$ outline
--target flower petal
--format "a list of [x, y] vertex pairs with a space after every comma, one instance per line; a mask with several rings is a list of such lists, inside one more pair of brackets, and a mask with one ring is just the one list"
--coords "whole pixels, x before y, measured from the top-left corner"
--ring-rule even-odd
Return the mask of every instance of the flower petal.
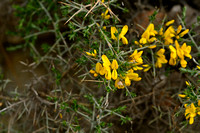
[[111, 80], [111, 71], [109, 70], [108, 69], [105, 75], [105, 77], [107, 80]]
[[89, 72], [93, 74], [95, 73], [95, 71], [91, 69]]
[[189, 124], [193, 124], [194, 122], [194, 118], [192, 117], [190, 117], [189, 122]]
[[115, 68], [112, 72], [112, 79], [115, 80], [117, 79], [118, 75], [116, 70]]
[[125, 84], [126, 86], [130, 86], [131, 85], [131, 81], [127, 75], [125, 78]]
[[181, 32], [182, 28], [182, 26], [180, 24], [177, 29], [177, 32], [175, 33], [179, 34]]
[[179, 36], [182, 37], [189, 32], [189, 29], [186, 29], [186, 30], [180, 33]]
[[176, 20], [172, 20], [170, 21], [169, 21], [164, 25], [168, 26], [174, 23], [175, 21]]
[[128, 26], [126, 24], [125, 27], [124, 25], [120, 34], [122, 36], [123, 36], [127, 33], [128, 29]]
[[127, 38], [123, 36], [122, 39], [122, 43], [127, 45], [128, 43], [128, 42]]
[[104, 67], [105, 66], [110, 66], [111, 64], [111, 63], [107, 57], [106, 55], [102, 55], [102, 59]]
[[187, 96], [183, 94], [179, 94], [178, 96], [182, 98], [185, 98]]
[[102, 67], [101, 63], [97, 62], [99, 63], [96, 63], [96, 65], [95, 69], [97, 73], [101, 73], [100, 72], [102, 68]]
[[183, 59], [182, 58], [180, 62], [181, 66], [181, 67], [185, 68], [187, 65], [187, 61], [186, 61]]
[[115, 58], [112, 62], [111, 67], [113, 69], [118, 69], [118, 63], [116, 59]]
[[116, 27], [111, 27], [111, 39], [116, 40], [117, 40], [117, 38], [114, 34], [119, 32], [117, 31]]

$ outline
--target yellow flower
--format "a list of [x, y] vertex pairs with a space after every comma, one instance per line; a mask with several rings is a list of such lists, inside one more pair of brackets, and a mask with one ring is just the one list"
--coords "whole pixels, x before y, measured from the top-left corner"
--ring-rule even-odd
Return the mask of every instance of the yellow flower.
[[[115, 80], [117, 79], [118, 73], [117, 75], [118, 64], [116, 60], [115, 59], [112, 61], [112, 65], [111, 63], [107, 57], [106, 55], [102, 55], [103, 67], [101, 67], [101, 65], [96, 66], [97, 69], [101, 75], [104, 75], [105, 73], [105, 77], [107, 80], [111, 80], [111, 78]], [[111, 68], [113, 69], [112, 74], [111, 72]]]
[[186, 29], [186, 30], [180, 33], [179, 36], [182, 37], [189, 32], [189, 29]]
[[134, 72], [133, 69], [130, 69], [126, 72], [129, 73], [133, 73]]
[[[187, 29], [182, 32], [180, 31], [182, 30], [182, 26], [180, 25], [178, 27], [176, 32], [176, 39], [179, 39], [180, 37], [182, 37], [189, 32], [189, 29]], [[181, 33], [180, 32], [181, 32]], [[179, 33], [180, 33], [180, 34]]]
[[134, 41], [135, 44], [138, 45], [139, 45], [139, 42], [138, 41]]
[[136, 81], [140, 81], [141, 80], [141, 76], [140, 78], [138, 74], [133, 72], [133, 70], [129, 70], [127, 74], [126, 73], [126, 77], [127, 77], [131, 80]]
[[177, 54], [179, 58], [184, 60], [184, 53], [182, 49], [181, 49], [179, 44], [177, 40], [175, 40], [175, 47], [176, 45]]
[[173, 38], [175, 35], [174, 36], [175, 32], [175, 31], [173, 27], [171, 25], [170, 28], [169, 26], [163, 35], [165, 43], [164, 41], [165, 46], [166, 45], [172, 44], [173, 42], [172, 36]]
[[190, 86], [190, 85], [188, 81], [185, 81], [186, 85], [189, 86]]
[[181, 67], [185, 68], [187, 65], [187, 61], [183, 59], [180, 60]]
[[170, 58], [169, 63], [171, 65], [176, 65], [176, 58]]
[[113, 69], [118, 69], [118, 63], [115, 58], [112, 62], [111, 67]]
[[109, 60], [106, 55], [102, 55], [103, 67], [102, 73], [105, 73], [105, 78], [108, 80], [112, 79], [111, 78], [111, 70], [110, 66], [111, 64]]
[[99, 75], [95, 72], [97, 71], [91, 70], [90, 69], [90, 73], [91, 73], [95, 76], [93, 77], [97, 77]]
[[97, 62], [99, 63], [96, 63], [95, 70], [90, 70], [90, 73], [94, 74], [94, 77], [97, 77], [99, 75], [97, 74], [103, 75], [107, 72], [106, 69], [106, 67], [103, 67], [101, 63]]
[[190, 54], [191, 50], [191, 46], [187, 46], [185, 42], [181, 47], [181, 49], [182, 49], [185, 56], [191, 59], [192, 57]]
[[90, 70], [90, 73], [94, 74], [96, 72], [94, 70]]
[[183, 94], [179, 94], [179, 97], [184, 98], [187, 96]]
[[176, 34], [176, 39], [177, 39], [181, 38], [177, 35], [181, 32], [182, 29], [182, 27], [183, 26], [179, 25], [176, 32], [177, 36]]
[[125, 78], [125, 84], [126, 86], [130, 86], [131, 85], [131, 81], [127, 75]]
[[116, 80], [118, 75], [117, 72], [118, 67], [118, 63], [115, 58], [112, 62], [111, 67], [113, 69], [112, 74], [112, 79]]
[[143, 46], [137, 41], [134, 41], [134, 42], [137, 46], [138, 44], [140, 48], [141, 47]]
[[128, 26], [126, 25], [124, 26], [123, 27], [121, 33], [119, 35], [119, 40], [122, 39], [122, 43], [124, 44], [128, 44], [128, 41], [126, 37], [125, 38], [125, 34], [126, 34], [128, 30]]
[[151, 49], [157, 48], [156, 47], [156, 45], [152, 45], [152, 46], [147, 47]]
[[123, 89], [124, 87], [122, 80], [121, 82], [119, 78], [118, 77], [116, 81], [115, 79], [115, 87], [119, 89]]
[[[179, 47], [181, 46], [179, 45], [177, 40], [176, 39], [175, 44], [178, 57], [181, 59], [181, 64], [184, 64], [185, 67], [185, 63], [183, 50]], [[187, 62], [186, 63], [187, 65]]]
[[109, 19], [110, 17], [111, 16], [106, 14], [108, 14], [108, 9], [104, 12], [106, 13], [102, 13], [101, 15], [103, 19]]
[[130, 60], [131, 58], [130, 62], [136, 63], [136, 65], [143, 64], [143, 60], [141, 56], [143, 52], [143, 51], [138, 52], [136, 49], [133, 53], [133, 54], [130, 55]]
[[140, 41], [138, 41], [142, 44], [151, 43], [155, 41], [157, 39], [155, 37], [149, 38], [152, 36], [156, 36], [154, 35], [158, 34], [156, 30], [154, 30], [154, 24], [150, 23], [149, 25], [142, 35]]
[[114, 34], [119, 32], [117, 31], [116, 27], [111, 27], [111, 39], [116, 40], [117, 40], [117, 38]]
[[106, 26], [103, 26], [103, 29], [106, 30]]
[[133, 70], [136, 70], [134, 71], [138, 70], [142, 70], [143, 68], [136, 65], [133, 66]]
[[116, 80], [118, 76], [117, 71], [115, 68], [112, 72], [112, 79], [115, 80]]
[[187, 104], [184, 105], [186, 109], [185, 110], [185, 115], [186, 119], [189, 119], [189, 124], [193, 124], [194, 120], [194, 118], [196, 115], [196, 108], [193, 103], [191, 105], [187, 105]]
[[170, 21], [169, 21], [164, 25], [168, 26], [174, 23], [175, 21], [176, 20], [172, 20]]
[[106, 68], [105, 78], [108, 80], [111, 80], [111, 70], [108, 68]]
[[105, 65], [104, 68], [105, 77], [107, 80], [111, 80], [111, 70], [109, 66]]
[[102, 0], [102, 3], [104, 3], [104, 0]]
[[149, 31], [149, 35], [151, 36], [155, 36], [157, 33], [156, 29], [155, 31], [154, 28], [154, 24], [150, 23], [146, 30]]
[[151, 68], [151, 66], [147, 64], [141, 66], [146, 67], [143, 71], [146, 72]]
[[[126, 80], [124, 82], [126, 86], [130, 86], [131, 84], [131, 80], [136, 81], [140, 81], [141, 80], [141, 76], [140, 78], [139, 76], [136, 72], [135, 74], [131, 68], [130, 71], [129, 69], [124, 77], [121, 77]], [[118, 77], [115, 82], [115, 87], [116, 87], [120, 89], [124, 88], [124, 85], [122, 81], [121, 81]]]
[[86, 52], [87, 55], [90, 56], [96, 57], [97, 53], [97, 50], [96, 52], [95, 48], [93, 53]]
[[171, 52], [170, 57], [169, 64], [172, 65], [176, 65], [176, 61], [177, 57], [176, 49], [171, 45], [170, 44], [169, 48]]
[[102, 63], [97, 62], [99, 63], [96, 63], [96, 68], [95, 69], [97, 73], [101, 73], [100, 72], [103, 68], [101, 64]]
[[168, 62], [166, 59], [164, 54], [165, 50], [166, 49], [161, 49], [155, 54], [159, 57], [157, 57], [157, 61], [155, 65], [156, 67], [161, 68], [162, 66], [162, 64], [164, 64]]
[[160, 29], [158, 34], [161, 35], [163, 35], [163, 28]]
[[[128, 30], [128, 26], [126, 25], [124, 26], [123, 27], [121, 33], [119, 35], [119, 40], [122, 39], [122, 43], [124, 44], [128, 44], [128, 41], [126, 37], [125, 38], [125, 34], [126, 34]], [[115, 27], [111, 27], [111, 39], [116, 40], [117, 40], [117, 37], [113, 34], [118, 33], [117, 29]]]
[[107, 67], [103, 66], [99, 73], [101, 74], [99, 75], [104, 75], [106, 72], [106, 68]]
[[196, 67], [200, 70], [200, 66], [197, 65]]
[[175, 40], [175, 45], [176, 49], [172, 46], [170, 45], [169, 47], [171, 52], [170, 57], [169, 63], [170, 65], [174, 65], [176, 64], [176, 60], [178, 56], [180, 59], [180, 61], [181, 67], [185, 68], [187, 66], [187, 62], [184, 58], [184, 56], [189, 57], [191, 60], [192, 56], [190, 54], [191, 50], [191, 46], [187, 46], [185, 42], [180, 48], [180, 46], [177, 40]]

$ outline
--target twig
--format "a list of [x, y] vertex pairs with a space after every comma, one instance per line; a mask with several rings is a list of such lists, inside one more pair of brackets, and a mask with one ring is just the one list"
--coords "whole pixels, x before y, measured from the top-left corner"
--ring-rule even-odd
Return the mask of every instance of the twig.
[[68, 23], [72, 18], [84, 9], [87, 9], [85, 8], [91, 6], [91, 4], [90, 4], [88, 5], [87, 5], [83, 7], [82, 7], [75, 13], [64, 23], [64, 25]]
[[1, 113], [15, 106], [24, 102], [28, 100], [29, 99], [25, 99], [16, 103], [12, 104], [9, 106], [1, 110], [0, 109], [0, 113]]
[[50, 133], [49, 130], [48, 117], [48, 115], [47, 110], [45, 105], [45, 109], [46, 119], [46, 129], [47, 133]]
[[92, 80], [81, 80], [81, 82], [102, 82], [104, 81]]
[[86, 18], [87, 16], [96, 6], [101, 0], [98, 0], [93, 7], [89, 10], [85, 16]]

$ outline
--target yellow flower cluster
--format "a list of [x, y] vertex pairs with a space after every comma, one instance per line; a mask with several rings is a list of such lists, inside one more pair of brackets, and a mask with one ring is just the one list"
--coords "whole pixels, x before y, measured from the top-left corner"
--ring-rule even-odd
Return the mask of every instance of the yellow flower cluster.
[[131, 81], [140, 81], [141, 80], [141, 76], [140, 78], [138, 74], [133, 72], [133, 69], [131, 69], [127, 71], [124, 77], [120, 76], [123, 78], [119, 79], [121, 78], [117, 78], [117, 80], [115, 82], [115, 87], [119, 89], [123, 89], [124, 87], [124, 83], [126, 86], [130, 86], [131, 85]]
[[119, 89], [123, 89], [125, 86], [123, 85], [129, 86], [131, 85], [131, 81], [140, 81], [141, 79], [138, 74], [133, 72], [133, 69], [128, 70], [125, 75], [126, 76], [119, 75], [117, 71], [117, 70], [119, 67], [118, 63], [116, 59], [115, 58], [112, 62], [112, 64], [106, 55], [102, 55], [101, 58], [103, 62], [103, 64], [99, 63], [101, 62], [96, 63], [96, 65], [95, 70], [90, 70], [90, 73], [94, 74], [94, 77], [97, 77], [99, 74], [103, 76], [104, 75], [105, 75], [105, 79], [110, 80], [115, 80], [115, 87]]
[[130, 62], [132, 62], [136, 64], [137, 65], [143, 64], [143, 60], [141, 56], [143, 52], [143, 51], [138, 52], [136, 49], [133, 53], [133, 54], [130, 55]]
[[195, 107], [194, 103], [189, 104], [191, 105], [186, 104], [184, 105], [185, 109], [185, 115], [186, 119], [189, 119], [189, 124], [193, 124], [194, 122], [194, 118], [197, 114], [200, 115], [200, 100], [198, 100], [198, 105], [199, 106]]
[[[177, 39], [179, 39], [189, 32], [189, 29], [182, 31], [182, 27], [183, 26], [179, 25], [176, 31], [173, 26], [169, 26], [174, 23], [174, 20], [171, 20], [165, 24], [166, 28], [166, 29], [163, 33], [163, 31], [165, 27], [161, 27], [159, 31], [156, 31], [154, 28], [154, 24], [152, 24], [151, 22], [142, 35], [140, 40], [139, 41], [135, 41], [135, 44], [141, 46], [139, 47], [148, 46], [152, 49], [152, 48], [156, 48], [157, 45], [163, 45], [163, 48], [165, 47], [169, 47], [170, 53], [171, 51], [169, 63], [171, 65], [176, 65], [178, 60], [180, 60], [181, 67], [185, 68], [187, 66], [187, 62], [184, 58], [184, 57], [188, 57], [190, 60], [192, 57], [190, 54], [191, 50], [191, 46], [187, 46], [185, 42], [182, 46], [180, 46]], [[162, 66], [162, 64], [164, 64], [168, 62], [165, 57], [164, 52], [165, 54], [165, 49], [161, 49], [160, 50], [156, 52], [157, 57], [157, 61], [155, 65], [156, 67], [161, 68]], [[173, 46], [174, 44], [175, 46], [175, 47]]]
[[[98, 74], [103, 75], [105, 75], [105, 77], [107, 80], [111, 80], [111, 78], [114, 80], [116, 80], [118, 75], [117, 72], [118, 67], [118, 63], [115, 59], [112, 61], [112, 65], [111, 63], [107, 57], [106, 55], [102, 55], [103, 66], [102, 64], [98, 62], [97, 64], [96, 62], [95, 72], [94, 70], [90, 70], [90, 73], [94, 74], [95, 78], [96, 76], [97, 78]], [[111, 74], [111, 69], [113, 70]]]
[[169, 45], [169, 44], [173, 44], [174, 40], [173, 42], [173, 37], [175, 37], [175, 39], [180, 39], [180, 37], [182, 37], [189, 32], [189, 29], [187, 29], [182, 32], [181, 33], [182, 27], [180, 24], [175, 32], [175, 30], [173, 26], [169, 26], [169, 24], [170, 25], [174, 23], [174, 20], [172, 20], [168, 22], [164, 25], [168, 26], [170, 27], [168, 27], [164, 34], [163, 34], [162, 30], [163, 32], [163, 28], [161, 28], [160, 35], [163, 35], [164, 41], [164, 44]]
[[161, 68], [162, 66], [162, 64], [164, 64], [168, 62], [166, 59], [164, 54], [165, 50], [166, 49], [161, 49], [155, 54], [159, 57], [157, 57], [157, 61], [155, 65], [156, 67]]
[[[141, 56], [142, 56], [143, 51], [138, 52], [137, 49], [129, 56], [130, 61], [129, 59], [129, 62], [133, 63], [133, 68], [132, 69], [136, 71], [136, 70], [143, 70], [145, 73], [146, 72], [152, 67], [150, 66], [147, 64], [146, 64], [142, 65], [142, 64], [143, 64], [143, 60]], [[137, 66], [140, 65], [141, 65], [144, 67]], [[145, 68], [144, 71], [143, 68], [143, 67]]]
[[170, 51], [171, 51], [169, 63], [171, 65], [176, 65], [176, 62], [179, 56], [181, 66], [184, 68], [186, 67], [187, 63], [187, 62], [184, 58], [185, 56], [191, 59], [192, 57], [190, 54], [191, 50], [191, 46], [187, 46], [185, 42], [180, 48], [180, 46], [177, 40], [175, 40], [175, 44], [176, 50], [171, 44], [169, 47]]
[[[197, 105], [196, 107], [194, 103], [189, 104], [191, 105], [185, 104], [184, 103], [185, 111], [185, 115], [186, 119], [189, 119], [189, 124], [193, 124], [194, 122], [194, 118], [197, 114], [200, 115], [200, 100], [198, 100]], [[190, 100], [190, 97], [189, 97], [184, 94], [179, 94], [179, 97], [183, 98], [187, 98], [187, 100]], [[185, 81], [187, 82], [185, 82], [188, 87], [190, 87], [191, 86], [189, 82]]]
[[[112, 65], [111, 63], [107, 57], [106, 55], [102, 55], [103, 66], [102, 64], [98, 62], [97, 64], [96, 62], [95, 72], [94, 70], [90, 70], [90, 73], [94, 74], [95, 78], [96, 76], [97, 78], [98, 74], [103, 75], [105, 75], [105, 77], [107, 80], [111, 80], [111, 78], [114, 80], [116, 80], [118, 75], [117, 72], [118, 67], [118, 63], [115, 59], [112, 61]], [[111, 72], [112, 69], [112, 74]]]
[[[146, 30], [145, 31], [142, 35], [140, 41], [139, 40], [140, 44], [146, 44], [149, 43], [150, 44], [157, 40], [155, 36], [155, 35], [159, 33], [155, 30], [154, 29], [154, 24], [150, 23]], [[155, 44], [153, 47], [149, 47], [151, 48], [155, 48], [156, 46]], [[135, 43], [139, 44], [138, 42]]]
[[[182, 37], [189, 32], [189, 29], [187, 29], [182, 32], [181, 33], [182, 27], [183, 26], [179, 25], [176, 32], [174, 28], [174, 27], [169, 25], [173, 24], [174, 22], [174, 20], [172, 20], [168, 22], [165, 25], [165, 26], [170, 26], [166, 29], [164, 33], [163, 32], [163, 28], [162, 26], [158, 32], [154, 29], [154, 24], [150, 23], [148, 27], [146, 29], [142, 35], [140, 40], [138, 41], [140, 42], [135, 41], [135, 44], [142, 46], [144, 44], [148, 44], [148, 45], [154, 42], [159, 39], [161, 41], [163, 40], [165, 45], [173, 44], [174, 36], [176, 40], [177, 39], [181, 39], [179, 38]], [[152, 47], [154, 48], [157, 46]]]
[[[135, 41], [135, 44], [139, 45], [141, 47], [146, 46], [151, 49], [155, 48], [157, 49], [153, 49], [156, 51], [154, 57], [156, 58], [155, 67], [160, 68], [165, 64], [169, 62], [170, 66], [171, 65], [176, 65], [180, 60], [181, 67], [185, 67], [187, 66], [187, 62], [184, 57], [193, 58], [190, 54], [191, 50], [191, 46], [187, 46], [186, 43], [179, 45], [179, 39], [189, 32], [189, 29], [182, 31], [182, 27], [183, 26], [179, 25], [176, 31], [173, 26], [174, 20], [172, 20], [168, 22], [158, 30], [155, 29], [153, 23], [150, 23], [144, 32], [139, 40], [140, 41]], [[118, 69], [123, 66], [123, 62], [120, 62], [120, 66], [118, 65], [118, 61], [115, 59], [112, 60], [112, 64], [111, 62], [106, 55], [102, 55], [101, 58], [102, 62], [100, 62], [96, 63], [95, 70], [90, 70], [90, 74], [91, 72], [96, 78], [98, 75], [105, 76], [106, 81], [107, 80], [114, 80], [115, 82], [115, 87], [121, 89], [122, 89], [126, 86], [130, 86], [131, 85], [131, 81], [140, 81], [141, 79], [138, 74], [133, 71], [142, 70], [145, 72], [148, 71], [151, 67], [151, 66], [147, 64], [143, 64], [143, 60], [142, 57], [143, 51], [139, 51], [136, 49], [129, 57], [128, 61], [129, 62], [125, 61], [124, 62], [128, 63], [127, 67]], [[118, 41], [118, 42], [121, 40], [123, 44], [128, 44], [128, 40], [125, 36], [128, 31], [128, 26], [126, 25], [121, 29], [120, 33], [117, 28], [113, 26], [112, 25], [110, 31], [111, 35], [111, 39]], [[103, 12], [101, 15], [103, 19], [109, 19], [111, 15], [108, 15], [108, 10], [106, 10], [104, 14]], [[90, 56], [95, 57], [97, 56], [97, 53], [95, 49], [94, 52], [86, 52], [86, 54]], [[166, 59], [165, 55], [167, 48], [170, 52], [170, 57], [169, 61]], [[163, 46], [160, 49], [156, 48], [158, 46]], [[118, 50], [119, 48], [119, 43], [118, 44]]]

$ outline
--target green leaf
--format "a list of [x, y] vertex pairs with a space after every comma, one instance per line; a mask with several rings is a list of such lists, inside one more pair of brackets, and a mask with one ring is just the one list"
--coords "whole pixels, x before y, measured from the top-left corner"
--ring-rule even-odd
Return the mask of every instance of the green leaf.
[[159, 10], [155, 10], [153, 14], [150, 16], [149, 17], [149, 21], [152, 22], [156, 19], [156, 15], [158, 14]]
[[56, 83], [57, 85], [60, 84], [60, 81], [62, 77], [61, 73], [54, 67], [53, 66], [52, 70], [54, 73], [56, 77]]

